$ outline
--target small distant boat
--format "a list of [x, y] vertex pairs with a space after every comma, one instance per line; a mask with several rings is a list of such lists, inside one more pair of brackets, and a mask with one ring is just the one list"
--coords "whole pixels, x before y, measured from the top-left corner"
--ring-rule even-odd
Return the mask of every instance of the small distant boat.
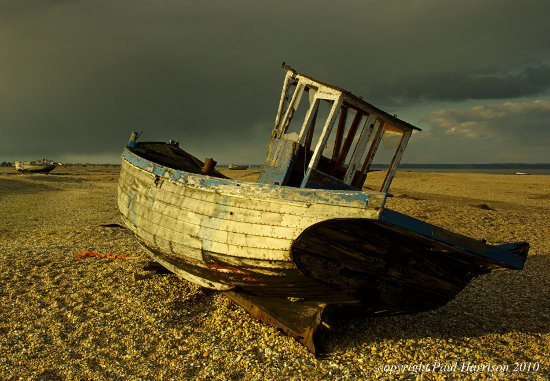
[[524, 172], [515, 172], [516, 175], [530, 175], [530, 173]]
[[245, 170], [249, 168], [249, 165], [242, 165], [230, 164], [228, 167], [229, 169], [234, 170]]
[[[254, 316], [296, 338], [314, 353], [324, 332], [330, 326], [324, 318], [353, 310], [368, 315], [390, 315], [425, 311], [445, 305], [478, 276], [499, 269], [523, 269], [530, 244], [523, 242], [494, 245], [454, 233], [385, 207], [389, 188], [410, 136], [417, 128], [338, 87], [321, 82], [283, 66], [287, 72], [265, 163], [255, 184], [228, 178], [215, 170], [213, 159], [201, 161], [180, 148], [176, 142], [137, 142], [138, 132], [133, 133], [123, 152], [118, 189], [118, 206], [124, 223], [135, 235], [155, 261], [187, 280], [204, 287], [220, 291]], [[364, 187], [378, 147], [394, 152], [384, 176], [376, 176]], [[300, 104], [309, 109], [303, 117], [293, 117]]]
[[15, 166], [16, 170], [21, 172], [42, 173], [47, 173], [53, 170], [57, 165], [56, 163], [43, 159], [39, 161], [15, 161]]

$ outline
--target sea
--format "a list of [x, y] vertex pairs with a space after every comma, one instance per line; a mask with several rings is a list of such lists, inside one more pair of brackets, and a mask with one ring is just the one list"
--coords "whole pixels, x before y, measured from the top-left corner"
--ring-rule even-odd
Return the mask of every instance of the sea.
[[[508, 175], [519, 174], [542, 175], [550, 175], [550, 163], [538, 163], [534, 164], [524, 163], [506, 163], [484, 164], [408, 164], [404, 163], [399, 166], [398, 170], [403, 171], [434, 173], [476, 173], [497, 174]], [[375, 170], [384, 170], [388, 168], [388, 164], [373, 164], [371, 168]], [[250, 165], [249, 169], [261, 169], [262, 165], [254, 164], [256, 165]]]
[[412, 167], [410, 168], [399, 168], [399, 170], [404, 171], [416, 172], [433, 173], [480, 173], [489, 174], [512, 175], [516, 174], [541, 175], [550, 175], [550, 169], [539, 169], [527, 170], [523, 168], [511, 168], [507, 169], [497, 168], [493, 169], [489, 168], [480, 169], [472, 168], [465, 168], [461, 169], [453, 168], [418, 168]]
[[[500, 163], [496, 164], [405, 164], [407, 163], [399, 165], [399, 170], [404, 171], [435, 173], [475, 173], [498, 174], [506, 175], [515, 174], [548, 175], [550, 175], [550, 163], [530, 164], [516, 163], [504, 164]], [[387, 168], [387, 165], [379, 164], [373, 164], [373, 169], [383, 169]]]

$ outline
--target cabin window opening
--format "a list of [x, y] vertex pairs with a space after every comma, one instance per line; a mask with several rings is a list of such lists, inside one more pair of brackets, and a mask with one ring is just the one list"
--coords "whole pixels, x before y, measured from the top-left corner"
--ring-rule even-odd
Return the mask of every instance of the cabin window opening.
[[357, 147], [360, 138], [362, 134], [366, 134], [368, 138], [366, 143], [363, 143], [363, 147], [360, 151], [359, 161], [356, 162], [356, 168], [354, 173], [349, 181], [351, 181], [351, 185], [359, 189], [362, 187], [366, 172], [366, 167], [365, 163], [367, 162], [369, 153], [370, 153], [375, 134], [378, 127], [379, 122], [372, 123], [367, 126], [367, 120], [368, 116], [364, 115], [359, 124], [362, 128], [358, 130], [354, 138], [352, 147], [348, 153], [344, 166], [346, 169], [351, 165], [352, 153]]
[[323, 128], [328, 118], [333, 102], [325, 99], [321, 99], [318, 108], [317, 112], [316, 123], [312, 132], [311, 145], [308, 147], [310, 152], [308, 155], [310, 158], [321, 136]]
[[[312, 157], [315, 149], [320, 139], [325, 125], [328, 119], [331, 109], [333, 106], [333, 101], [331, 100], [321, 99], [318, 108], [317, 112], [316, 121], [313, 131], [311, 131], [311, 142], [308, 147], [308, 145], [304, 145], [304, 150], [308, 159], [308, 160], [305, 166], [306, 170], [309, 164], [309, 161]], [[330, 160], [325, 153], [326, 149], [326, 145], [321, 153], [321, 157], [317, 167], [321, 170], [319, 167], [324, 165], [320, 163], [325, 163]], [[330, 143], [330, 135], [329, 136], [329, 143], [327, 143], [327, 147]], [[337, 116], [335, 124], [339, 121]], [[334, 125], [331, 134], [331, 136], [334, 131]]]
[[[366, 116], [360, 113], [358, 114], [356, 113], [352, 122], [351, 121], [350, 129], [347, 134], [342, 149], [342, 158], [340, 166], [347, 169], [350, 164], [353, 153], [358, 143], [362, 128], [360, 127], [364, 126]], [[346, 153], [344, 149], [348, 151]]]
[[300, 101], [302, 94], [302, 87], [298, 85], [298, 81], [290, 81], [287, 86], [284, 94], [282, 99], [282, 103], [281, 107], [280, 112], [277, 117], [277, 123], [276, 128], [277, 134], [279, 138], [285, 133], [289, 124], [292, 119], [296, 109]]
[[334, 160], [335, 155], [337, 156], [337, 153], [335, 154], [335, 151], [339, 151], [339, 147], [337, 147], [338, 143], [340, 145], [339, 139], [341, 142], [341, 135], [343, 135], [343, 130], [345, 127], [348, 115], [348, 107], [342, 106], [339, 111], [332, 129], [322, 153], [325, 158], [332, 160]]
[[[363, 178], [366, 177], [370, 169], [372, 163], [373, 157], [376, 154], [379, 142], [377, 134], [380, 128], [380, 124], [385, 122], [377, 121], [374, 125], [368, 126], [369, 130], [368, 132], [369, 136], [366, 146], [365, 150], [363, 152], [360, 160], [358, 169], [360, 173], [359, 177]], [[355, 179], [355, 182], [358, 183], [360, 179]], [[383, 131], [379, 133], [383, 133]]]
[[358, 127], [363, 117], [362, 113], [344, 104], [341, 108], [339, 113], [336, 118], [328, 141], [323, 153], [319, 170], [339, 180], [343, 181], [353, 150], [359, 138]]
[[290, 103], [295, 92], [297, 87], [298, 82], [294, 81], [290, 81], [284, 95], [282, 110], [282, 114], [281, 117], [283, 117], [288, 110], [290, 106]]
[[373, 156], [369, 161], [371, 162], [364, 162], [363, 167], [367, 176], [364, 185], [365, 188], [380, 191], [386, 181], [390, 181], [394, 174], [390, 173], [391, 165], [403, 139], [404, 135], [404, 131], [387, 123], [384, 126], [382, 135], [379, 141], [374, 143], [374, 136], [372, 144], [377, 143], [377, 147], [372, 148], [372, 145], [369, 149], [369, 153], [373, 149]]
[[307, 153], [311, 149], [311, 145], [315, 128], [317, 122], [320, 100], [316, 100], [316, 107], [314, 104], [315, 110], [312, 116], [308, 126], [305, 127], [305, 131], [302, 133], [306, 136], [301, 137], [301, 142], [303, 142], [304, 151]]
[[[297, 98], [294, 105], [293, 109], [291, 109], [286, 125], [285, 131], [281, 133], [281, 138], [285, 140], [298, 141], [300, 132], [312, 102], [310, 95], [314, 95], [315, 89], [304, 87], [302, 92], [298, 87], [296, 91], [301, 91], [301, 94], [296, 94]], [[289, 104], [288, 110], [292, 105]]]
[[[302, 142], [302, 147], [297, 155], [295, 164], [287, 182], [285, 185], [297, 187], [300, 187], [306, 173], [316, 147], [320, 139], [323, 128], [327, 121], [334, 101], [321, 98], [314, 98], [315, 93], [310, 98], [312, 103], [310, 107], [313, 106], [313, 102], [316, 101], [318, 106], [312, 117], [310, 124], [305, 128], [304, 135], [301, 140]], [[307, 115], [307, 110], [306, 113], [300, 122], [302, 127]], [[317, 166], [324, 161], [322, 157]], [[316, 89], [311, 89], [309, 93], [312, 93]]]

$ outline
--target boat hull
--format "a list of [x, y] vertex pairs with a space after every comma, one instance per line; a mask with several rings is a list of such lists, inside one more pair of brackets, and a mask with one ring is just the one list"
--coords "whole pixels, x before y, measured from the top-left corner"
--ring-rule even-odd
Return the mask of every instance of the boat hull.
[[256, 294], [284, 297], [320, 297], [333, 294], [330, 288], [304, 275], [297, 267], [292, 258], [291, 248], [294, 241], [307, 227], [345, 214], [357, 218], [376, 219], [385, 201], [385, 193], [357, 194], [357, 192], [298, 189], [215, 178], [172, 169], [154, 163], [126, 150], [123, 155], [118, 192], [118, 204], [125, 225], [134, 232], [151, 256], [166, 267], [186, 279], [205, 287], [221, 290], [239, 289]]
[[[499, 268], [522, 268], [524, 258], [494, 248], [503, 258], [486, 252], [492, 246], [448, 232], [440, 237], [425, 233], [437, 231], [434, 227], [383, 208], [385, 194], [292, 188], [222, 179], [171, 169], [142, 158], [129, 150], [124, 151], [119, 186], [118, 203], [125, 225], [135, 233], [152, 258], [184, 278], [202, 286], [222, 291], [235, 290], [257, 296], [288, 298], [299, 298], [332, 304], [356, 304], [364, 306], [366, 312], [390, 314], [423, 311], [445, 304], [477, 276]], [[423, 224], [419, 227], [410, 226], [412, 221]], [[456, 243], [446, 241], [441, 237], [447, 237]]]
[[230, 164], [228, 167], [228, 169], [235, 170], [245, 170], [249, 168], [249, 165], [240, 165]]
[[386, 193], [297, 188], [257, 183], [248, 183], [183, 171], [150, 160], [140, 155], [138, 146], [135, 152], [127, 148], [123, 153], [118, 192], [118, 204], [124, 224], [133, 232], [153, 259], [181, 277], [201, 286], [221, 291], [253, 315], [295, 337], [313, 352], [317, 350], [319, 337], [327, 325], [322, 323], [327, 316], [343, 310], [375, 315], [388, 315], [419, 312], [439, 307], [451, 300], [476, 276], [498, 269], [522, 269], [528, 250], [528, 244], [522, 243], [494, 246], [444, 230], [385, 208]]
[[22, 162], [16, 161], [15, 166], [16, 170], [20, 172], [37, 173], [47, 173], [53, 170], [56, 166], [56, 164], [50, 163], [42, 163]]
[[363, 308], [363, 312], [369, 314], [385, 315], [420, 312], [440, 307], [450, 301], [471, 281], [476, 277], [496, 269], [514, 268], [493, 258], [485, 257], [430, 238], [384, 221], [363, 219], [334, 219], [317, 224], [306, 229], [294, 242], [292, 248], [293, 258], [300, 270], [309, 277], [320, 281], [356, 300]]

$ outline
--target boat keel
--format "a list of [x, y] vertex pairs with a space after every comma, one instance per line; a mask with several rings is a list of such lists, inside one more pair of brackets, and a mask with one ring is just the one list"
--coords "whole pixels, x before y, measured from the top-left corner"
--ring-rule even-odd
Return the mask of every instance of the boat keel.
[[324, 334], [329, 327], [321, 320], [328, 304], [314, 301], [293, 301], [287, 298], [255, 296], [231, 291], [225, 291], [224, 294], [235, 303], [243, 308], [249, 313], [263, 322], [267, 324], [280, 329], [288, 335], [293, 337], [299, 342], [308, 348], [308, 350], [314, 354], [321, 352]]

